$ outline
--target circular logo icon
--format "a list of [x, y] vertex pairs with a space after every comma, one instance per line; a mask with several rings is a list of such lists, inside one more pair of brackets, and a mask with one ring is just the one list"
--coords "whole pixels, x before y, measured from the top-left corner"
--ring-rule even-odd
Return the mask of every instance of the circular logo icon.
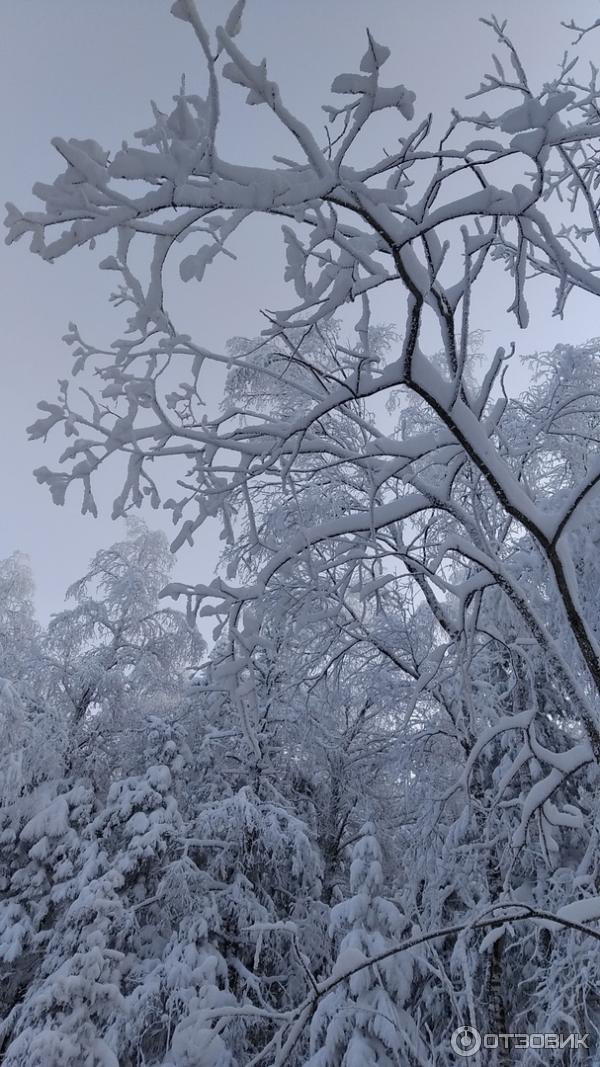
[[480, 1050], [482, 1042], [480, 1033], [476, 1028], [469, 1026], [461, 1026], [454, 1031], [451, 1037], [451, 1047], [456, 1054], [461, 1057], [469, 1057], [474, 1055]]

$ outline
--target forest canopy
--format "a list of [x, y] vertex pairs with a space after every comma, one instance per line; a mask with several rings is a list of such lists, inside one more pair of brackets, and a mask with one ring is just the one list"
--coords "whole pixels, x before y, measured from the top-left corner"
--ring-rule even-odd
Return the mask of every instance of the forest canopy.
[[[290, 110], [267, 65], [243, 50], [243, 0], [213, 34], [193, 0], [176, 0], [171, 11], [195, 37], [206, 77], [182, 83], [168, 111], [153, 102], [148, 126], [113, 151], [91, 140], [54, 138], [61, 169], [54, 182], [35, 184], [36, 209], [8, 208], [8, 241], [29, 237], [32, 251], [51, 263], [83, 246], [102, 247], [101, 269], [115, 274], [114, 304], [126, 312], [125, 328], [108, 347], [92, 342], [71, 322], [64, 341], [74, 350], [72, 372], [29, 430], [32, 439], [68, 437], [58, 465], [34, 472], [58, 504], [80, 491], [83, 511], [97, 514], [96, 484], [108, 472], [115, 486], [113, 517], [128, 519], [125, 538], [98, 552], [46, 629], [34, 619], [32, 578], [18, 553], [0, 564], [0, 972], [3, 976], [0, 1056], [7, 1067], [293, 1067], [449, 1066], [466, 1053], [452, 1033], [559, 1035], [561, 1064], [584, 1064], [600, 1033], [599, 983], [600, 539], [600, 340], [524, 356], [512, 345], [491, 352], [471, 309], [480, 286], [492, 300], [499, 271], [511, 281], [510, 329], [528, 325], [533, 286], [551, 288], [559, 317], [576, 291], [600, 297], [600, 90], [597, 70], [577, 62], [577, 47], [597, 26], [566, 26], [572, 46], [543, 87], [533, 86], [505, 21], [485, 19], [494, 53], [464, 111], [422, 116], [414, 91], [386, 79], [390, 47], [366, 30], [356, 68], [333, 77], [324, 134]], [[288, 308], [264, 311], [264, 331], [214, 351], [178, 327], [169, 301], [170, 285], [199, 285], [242, 227], [280, 220]], [[259, 166], [230, 161], [221, 152], [223, 82], [238, 86], [247, 106], [269, 108], [291, 151]], [[206, 519], [218, 520], [223, 546], [219, 575], [210, 581], [173, 582], [168, 541], [136, 514], [147, 506], [171, 514], [174, 551], [193, 542]], [[376, 294], [385, 287], [398, 310], [393, 327], [376, 319]], [[225, 382], [217, 411], [206, 401], [218, 373]], [[517, 389], [509, 368], [519, 359], [525, 384]], [[532, 1045], [519, 1062], [545, 1062]], [[386, 146], [373, 154], [373, 124]], [[500, 1042], [496, 1063], [514, 1062]], [[212, 623], [209, 648], [198, 628]]]

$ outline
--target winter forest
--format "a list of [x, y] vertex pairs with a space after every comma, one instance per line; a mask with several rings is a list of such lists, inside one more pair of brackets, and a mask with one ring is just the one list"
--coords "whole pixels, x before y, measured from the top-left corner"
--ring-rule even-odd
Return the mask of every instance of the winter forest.
[[[55, 270], [78, 255], [112, 275], [111, 337], [89, 337], [73, 307], [57, 394], [41, 399], [29, 436], [47, 442], [47, 461], [34, 476], [57, 505], [76, 498], [84, 514], [97, 515], [109, 485], [116, 538], [97, 551], [46, 624], [36, 618], [32, 569], [19, 550], [0, 561], [0, 1063], [5, 1067], [425, 1067], [600, 1064], [600, 346], [593, 336], [600, 295], [600, 80], [586, 53], [600, 47], [600, 20], [564, 19], [564, 52], [549, 59], [545, 82], [531, 77], [505, 18], [485, 17], [489, 52], [473, 60], [473, 92], [429, 115], [412, 89], [387, 76], [394, 43], [357, 24], [355, 66], [333, 74], [320, 126], [308, 125], [270, 75], [269, 60], [244, 48], [245, 3], [224, 4], [220, 28], [207, 21], [200, 0], [178, 0], [162, 13], [194, 41], [198, 63], [167, 99], [149, 104], [147, 125], [106, 148], [93, 139], [54, 137], [56, 178], [35, 183], [31, 201], [7, 205], [7, 242], [23, 241]], [[178, 323], [178, 292], [200, 292], [219, 262], [236, 257], [237, 232], [253, 226], [255, 258], [275, 223], [287, 304], [260, 308], [261, 329], [216, 349]], [[244, 113], [267, 112], [283, 151], [259, 165], [224, 151], [231, 89]], [[588, 307], [591, 341], [529, 352], [519, 338], [543, 305], [559, 324], [576, 308]], [[221, 537], [216, 577], [202, 563], [205, 526]], [[499, 311], [506, 344], [488, 346], [487, 306]], [[172, 572], [181, 549], [191, 572], [184, 581]]]

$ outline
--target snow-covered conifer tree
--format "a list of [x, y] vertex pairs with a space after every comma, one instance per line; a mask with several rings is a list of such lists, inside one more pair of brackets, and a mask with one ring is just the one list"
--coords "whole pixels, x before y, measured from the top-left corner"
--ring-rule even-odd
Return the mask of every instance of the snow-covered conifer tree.
[[311, 1025], [311, 1054], [307, 1063], [312, 1067], [358, 1067], [371, 1063], [389, 1067], [399, 1062], [426, 1063], [426, 1051], [413, 1019], [405, 1007], [410, 998], [413, 973], [413, 959], [410, 953], [398, 953], [369, 966], [369, 958], [383, 954], [401, 941], [409, 926], [407, 920], [392, 901], [383, 896], [382, 856], [372, 824], [366, 823], [353, 849], [350, 873], [350, 895], [331, 910], [330, 934], [338, 947], [330, 982], [331, 989], [320, 1001]]

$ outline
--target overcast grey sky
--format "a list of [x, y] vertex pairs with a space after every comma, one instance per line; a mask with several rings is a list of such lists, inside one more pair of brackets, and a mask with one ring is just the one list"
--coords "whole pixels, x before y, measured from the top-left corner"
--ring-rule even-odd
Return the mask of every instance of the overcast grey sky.
[[[2, 0], [0, 7], [0, 92], [5, 151], [0, 176], [2, 199], [32, 208], [31, 186], [35, 180], [52, 180], [61, 167], [49, 143], [52, 136], [91, 137], [111, 150], [148, 122], [151, 97], [165, 110], [185, 71], [189, 91], [205, 91], [202, 60], [190, 28], [169, 16], [170, 0]], [[47, 490], [37, 485], [30, 471], [41, 463], [52, 466], [62, 442], [27, 444], [25, 427], [34, 420], [37, 400], [54, 399], [56, 379], [69, 376], [70, 351], [59, 341], [70, 319], [76, 319], [85, 337], [108, 343], [118, 331], [108, 302], [109, 278], [97, 270], [98, 257], [83, 250], [49, 266], [30, 254], [26, 243], [0, 249], [3, 339], [0, 435], [0, 558], [17, 548], [30, 554], [38, 589], [38, 608], [43, 617], [61, 608], [65, 587], [82, 573], [89, 556], [123, 532], [110, 519], [110, 486], [104, 486], [101, 518], [81, 517], [76, 496], [63, 508], [53, 507]], [[495, 43], [477, 18], [490, 12], [480, 0], [250, 0], [240, 43], [254, 61], [268, 56], [270, 76], [278, 81], [288, 105], [312, 123], [322, 127], [321, 103], [326, 102], [332, 77], [341, 70], [355, 70], [364, 50], [364, 25], [393, 50], [386, 72], [392, 84], [400, 80], [417, 93], [417, 117], [432, 109], [445, 114], [478, 84]], [[203, 344], [220, 348], [232, 334], [254, 335], [262, 328], [258, 309], [290, 302], [281, 280], [281, 258], [276, 226], [251, 224], [237, 242], [238, 264], [221, 257], [205, 283], [175, 297], [179, 322]], [[507, 17], [535, 83], [547, 79], [572, 36], [559, 26], [562, 17], [588, 23], [598, 17], [598, 0], [499, 0], [492, 8], [499, 17]], [[551, 293], [538, 295], [530, 328], [519, 335], [504, 311], [511, 297], [489, 289], [475, 307], [473, 326], [488, 329], [490, 347], [516, 339], [522, 353], [600, 334], [594, 305], [579, 295], [563, 323], [550, 318]], [[226, 92], [221, 151], [249, 162], [265, 162], [275, 152], [290, 148], [275, 136], [270, 113], [244, 107], [242, 94], [231, 85]], [[185, 551], [177, 561], [177, 575], [188, 580], [208, 581], [219, 552], [213, 530], [208, 530], [195, 549]], [[209, 24], [224, 21], [231, 4], [225, 0], [200, 0]], [[391, 323], [397, 316], [391, 293], [379, 311]], [[166, 515], [150, 513], [149, 522], [169, 530]], [[587, 47], [600, 47], [600, 34]]]

